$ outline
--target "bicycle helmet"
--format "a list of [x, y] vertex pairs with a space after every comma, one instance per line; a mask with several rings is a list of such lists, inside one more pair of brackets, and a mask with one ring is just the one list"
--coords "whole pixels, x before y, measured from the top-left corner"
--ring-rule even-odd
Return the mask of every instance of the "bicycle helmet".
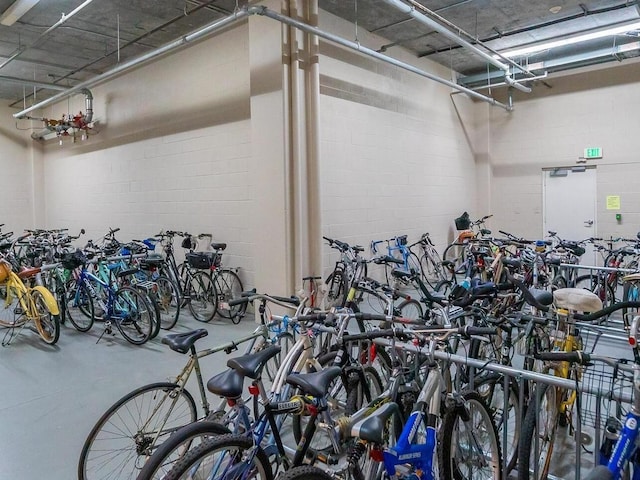
[[11, 270], [11, 268], [10, 264], [3, 260], [0, 260], [0, 283], [4, 283], [8, 280]]
[[523, 249], [520, 254], [520, 258], [523, 263], [532, 264], [534, 263], [536, 256], [535, 252], [532, 252], [534, 251], [527, 249]]

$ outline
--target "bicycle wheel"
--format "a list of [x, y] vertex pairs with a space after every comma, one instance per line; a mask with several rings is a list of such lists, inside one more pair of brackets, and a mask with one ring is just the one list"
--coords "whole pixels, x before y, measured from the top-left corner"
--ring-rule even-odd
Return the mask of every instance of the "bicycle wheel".
[[159, 305], [155, 296], [152, 292], [146, 289], [142, 288], [138, 288], [134, 287], [142, 295], [143, 295], [148, 304], [150, 311], [152, 315], [152, 327], [150, 339], [155, 338], [158, 334], [160, 330], [161, 322], [161, 313]]
[[60, 322], [59, 315], [53, 315], [50, 310], [41, 292], [35, 289], [30, 291], [30, 294], [34, 303], [36, 316], [33, 320], [38, 333], [44, 342], [50, 345], [54, 345], [58, 341], [60, 334]]
[[420, 261], [426, 280], [430, 283], [436, 283], [442, 280], [446, 280], [441, 263], [443, 262], [435, 249], [431, 249], [427, 254], [426, 252], [420, 257]]
[[157, 447], [181, 427], [196, 421], [197, 417], [196, 405], [191, 394], [174, 383], [160, 382], [141, 387], [129, 393], [120, 399], [105, 412], [92, 429], [84, 443], [78, 465], [78, 480], [89, 480], [109, 478], [128, 479], [135, 479], [146, 460], [150, 457]]
[[76, 329], [81, 332], [86, 332], [90, 330], [94, 322], [94, 305], [89, 290], [83, 282], [77, 287], [75, 281], [67, 286], [73, 287], [69, 290], [67, 290], [64, 309], [66, 317]]
[[[503, 452], [506, 457], [506, 476], [515, 468], [518, 458], [518, 446], [520, 437], [519, 420], [524, 417], [519, 402], [519, 389], [517, 383], [509, 378], [506, 408], [505, 412], [505, 394], [504, 377], [499, 375], [493, 375], [482, 379], [475, 383], [475, 390], [480, 395], [491, 414], [493, 422], [496, 426]], [[507, 442], [503, 441], [506, 428]]]
[[422, 319], [423, 317], [423, 311], [422, 306], [419, 301], [413, 299], [409, 299], [404, 301], [397, 307], [402, 317], [409, 318], [413, 320]]
[[347, 293], [347, 281], [342, 270], [336, 270], [330, 274], [325, 281], [325, 285], [327, 286], [326, 301], [326, 306], [327, 308], [344, 306], [346, 302]]
[[420, 274], [421, 278], [426, 279], [425, 273], [422, 268], [421, 262], [416, 254], [411, 251], [406, 260], [409, 272], [414, 272]]
[[172, 469], [174, 465], [184, 457], [188, 451], [199, 445], [204, 441], [217, 436], [231, 433], [226, 427], [215, 422], [205, 421], [199, 421], [184, 426], [169, 436], [166, 441], [162, 443], [146, 462], [138, 475], [136, 480], [161, 480]]
[[275, 342], [265, 341], [262, 345], [260, 349], [268, 347], [275, 344], [279, 345], [281, 348], [280, 352], [268, 360], [265, 364], [262, 371], [262, 379], [265, 388], [268, 392], [282, 363], [282, 361], [286, 356], [294, 344], [295, 340], [292, 334], [288, 332], [282, 332], [277, 335]]
[[171, 330], [176, 324], [180, 314], [180, 297], [178, 287], [168, 277], [160, 276], [155, 281], [157, 288], [153, 293], [160, 310], [160, 327], [164, 330]]
[[191, 450], [179, 461], [175, 465], [166, 476], [164, 480], [171, 480], [204, 478], [211, 480], [226, 478], [232, 478], [272, 480], [273, 476], [269, 460], [260, 446], [254, 448], [252, 439], [245, 436], [230, 434], [206, 440], [198, 446]]
[[213, 283], [211, 277], [208, 272], [202, 271], [198, 271], [189, 279], [189, 309], [196, 320], [203, 322], [207, 322], [211, 321], [215, 314], [217, 309], [217, 300]]
[[214, 274], [214, 284], [217, 300], [217, 313], [222, 317], [231, 319], [234, 324], [237, 324], [243, 317], [247, 307], [247, 303], [243, 303], [235, 306], [229, 306], [229, 301], [236, 298], [240, 298], [244, 289], [241, 281], [237, 273], [230, 269], [221, 269]]
[[[465, 405], [460, 407], [448, 410], [444, 417], [440, 431], [443, 440], [438, 445], [439, 462], [445, 479], [466, 480], [474, 480], [485, 479], [500, 480], [502, 476], [502, 459], [497, 432], [490, 413], [483, 401], [481, 396], [476, 392], [468, 392], [463, 395]], [[465, 420], [466, 413], [470, 414], [469, 419]]]
[[333, 477], [320, 468], [310, 465], [302, 465], [291, 469], [278, 476], [278, 480], [335, 480]]
[[541, 479], [546, 479], [550, 465], [558, 420], [557, 388], [545, 384], [539, 384], [531, 400], [522, 426], [521, 439], [518, 456], [518, 480]]
[[113, 318], [118, 329], [125, 339], [132, 344], [139, 345], [143, 344], [150, 339], [153, 332], [154, 322], [152, 308], [149, 304], [146, 294], [128, 286], [120, 288], [115, 294], [114, 303], [114, 311]]
[[605, 308], [615, 302], [615, 293], [612, 286], [606, 282], [606, 279], [595, 275], [584, 275], [576, 277], [575, 288], [587, 289], [599, 297], [602, 302], [604, 308]]

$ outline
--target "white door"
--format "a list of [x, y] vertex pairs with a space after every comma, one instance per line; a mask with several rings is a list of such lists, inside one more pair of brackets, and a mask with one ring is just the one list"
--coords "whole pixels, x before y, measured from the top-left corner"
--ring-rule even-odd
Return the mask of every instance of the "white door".
[[[543, 230], [546, 237], [548, 231], [556, 231], [561, 239], [577, 241], [597, 236], [596, 201], [596, 168], [573, 168], [543, 170]], [[593, 250], [587, 247], [587, 251], [581, 258], [581, 264], [595, 264], [595, 255]]]

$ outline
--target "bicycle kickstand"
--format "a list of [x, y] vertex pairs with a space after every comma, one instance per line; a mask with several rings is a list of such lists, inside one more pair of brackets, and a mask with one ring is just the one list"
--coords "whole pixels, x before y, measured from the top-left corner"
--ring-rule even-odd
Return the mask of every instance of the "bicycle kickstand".
[[111, 321], [105, 321], [105, 326], [104, 330], [97, 340], [96, 343], [96, 344], [102, 339], [105, 334], [115, 335], [113, 331]]

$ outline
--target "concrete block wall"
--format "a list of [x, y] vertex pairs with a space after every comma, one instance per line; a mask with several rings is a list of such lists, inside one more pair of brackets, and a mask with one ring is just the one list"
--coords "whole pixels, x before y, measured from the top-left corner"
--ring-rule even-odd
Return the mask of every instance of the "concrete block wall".
[[[253, 284], [253, 237], [249, 233], [249, 212], [255, 208], [249, 164], [251, 156], [251, 135], [249, 99], [248, 30], [245, 24], [92, 89], [95, 99], [94, 108], [100, 134], [90, 136], [88, 142], [66, 143], [61, 148], [56, 141], [47, 143], [44, 151], [46, 222], [49, 227], [86, 228], [86, 238], [100, 238], [111, 227], [121, 227], [117, 237], [126, 240], [153, 235], [163, 229], [186, 230], [192, 233], [212, 233], [214, 241], [229, 243], [224, 263], [241, 268], [241, 278], [249, 285]], [[82, 109], [84, 98], [80, 95], [72, 98], [71, 112]], [[58, 104], [45, 113], [54, 117], [62, 112]]]
[[[321, 129], [322, 219], [324, 235], [368, 247], [371, 240], [406, 234], [416, 241], [422, 233], [429, 231], [441, 250], [452, 238], [453, 219], [466, 209], [474, 216], [476, 198], [473, 126], [474, 114], [472, 102], [461, 95], [450, 96], [450, 88], [398, 68], [322, 42], [320, 63], [321, 83], [320, 117]], [[450, 74], [447, 70], [428, 61], [421, 61], [398, 47], [389, 52], [399, 58], [445, 78]], [[348, 38], [353, 38], [353, 26], [324, 12], [320, 19], [320, 26]], [[359, 41], [371, 48], [379, 48], [385, 41], [372, 35], [364, 35], [361, 29]], [[325, 275], [332, 267], [337, 255], [325, 249]]]
[[[552, 89], [539, 84], [531, 95], [516, 94], [514, 112], [508, 113], [494, 109], [479, 109], [481, 117], [489, 123], [491, 173], [488, 187], [491, 198], [491, 209], [496, 227], [529, 237], [536, 238], [542, 236], [542, 167], [574, 166], [586, 147], [603, 147], [604, 159], [588, 160], [588, 164], [597, 166], [597, 194], [598, 236], [634, 236], [640, 229], [640, 189], [638, 152], [640, 148], [640, 137], [637, 133], [637, 106], [640, 102], [639, 82], [640, 62], [624, 64], [607, 70], [575, 73], [547, 80]], [[606, 195], [621, 195], [623, 220], [619, 224], [615, 219], [615, 212], [606, 210]]]
[[39, 160], [32, 155], [29, 148], [31, 140], [28, 135], [29, 131], [22, 131], [15, 128], [15, 122], [11, 115], [16, 111], [6, 106], [0, 104], [0, 117], [4, 120], [0, 126], [0, 184], [2, 188], [2, 199], [0, 203], [0, 224], [4, 223], [3, 232], [12, 231], [19, 233], [25, 228], [33, 228], [35, 220], [33, 195], [34, 185], [34, 163]]

